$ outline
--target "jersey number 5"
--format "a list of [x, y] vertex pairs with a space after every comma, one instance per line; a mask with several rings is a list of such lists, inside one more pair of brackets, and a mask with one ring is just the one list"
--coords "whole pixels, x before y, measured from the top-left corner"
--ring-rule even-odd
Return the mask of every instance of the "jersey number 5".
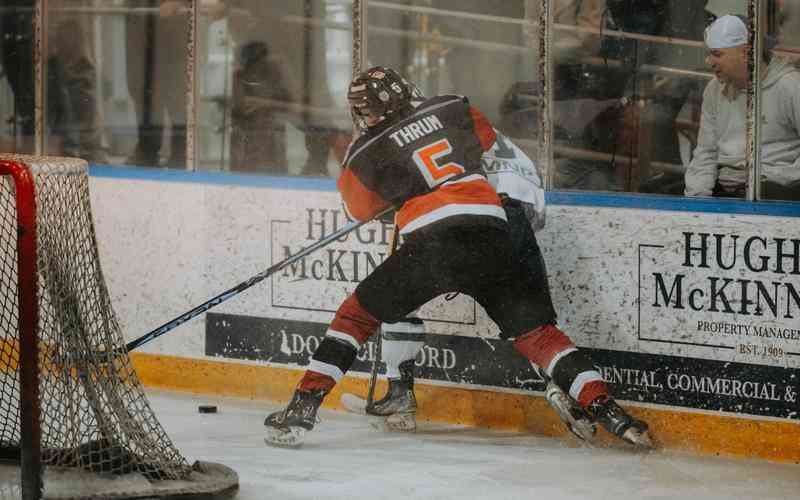
[[429, 187], [432, 188], [444, 182], [448, 179], [465, 172], [465, 168], [460, 164], [453, 162], [449, 162], [444, 164], [440, 164], [439, 160], [452, 152], [452, 147], [447, 139], [442, 139], [435, 142], [417, 149], [413, 154], [413, 158], [418, 168], [424, 177]]

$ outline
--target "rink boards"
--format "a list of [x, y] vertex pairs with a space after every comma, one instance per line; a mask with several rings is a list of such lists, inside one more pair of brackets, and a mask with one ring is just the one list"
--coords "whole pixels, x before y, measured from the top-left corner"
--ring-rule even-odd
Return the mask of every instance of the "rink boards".
[[[596, 364], [619, 398], [649, 420], [656, 436], [667, 446], [708, 452], [794, 461], [800, 459], [797, 368], [800, 355], [800, 206], [593, 194], [548, 193], [547, 227], [538, 236], [547, 264], [560, 324], [579, 346], [589, 349]], [[134, 338], [256, 274], [347, 223], [332, 181], [93, 168], [92, 199], [106, 279], [128, 340]], [[392, 225], [374, 223], [334, 243], [145, 347], [135, 357], [140, 376], [147, 384], [203, 392], [287, 400], [338, 305], [386, 255]], [[495, 327], [473, 300], [460, 295], [451, 300], [437, 299], [420, 310], [430, 336], [418, 360], [422, 415], [432, 419], [553, 434], [562, 433], [541, 398], [542, 381], [508, 343], [498, 339]], [[363, 391], [375, 345], [365, 344], [343, 389]], [[327, 403], [337, 405], [339, 391]]]

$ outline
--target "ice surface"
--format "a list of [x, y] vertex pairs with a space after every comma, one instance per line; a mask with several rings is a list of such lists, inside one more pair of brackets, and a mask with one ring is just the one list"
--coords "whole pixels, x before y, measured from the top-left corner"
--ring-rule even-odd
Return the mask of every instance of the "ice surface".
[[[297, 499], [397, 499], [457, 499], [626, 500], [630, 499], [731, 500], [800, 499], [800, 466], [687, 455], [670, 452], [639, 454], [623, 450], [584, 448], [571, 438], [556, 439], [423, 422], [417, 434], [388, 434], [372, 429], [364, 416], [321, 410], [322, 422], [309, 434], [303, 447], [295, 450], [267, 447], [263, 441], [263, 419], [267, 413], [280, 407], [274, 403], [151, 391], [147, 391], [155, 413], [175, 443], [191, 463], [198, 460], [222, 463], [238, 471], [241, 486], [236, 500]], [[198, 405], [216, 404], [217, 414], [198, 414]], [[9, 476], [0, 473], [0, 492], [9, 489]]]
[[[264, 415], [277, 408], [277, 404], [150, 391], [149, 395], [158, 419], [190, 462], [198, 459], [224, 463], [239, 472], [241, 488], [236, 500], [293, 499], [506, 499], [579, 500], [666, 499], [696, 500], [715, 499], [800, 499], [800, 466], [741, 460], [730, 460], [665, 452], [639, 454], [621, 450], [584, 448], [571, 439], [557, 439], [421, 422], [417, 434], [388, 434], [372, 429], [364, 417], [340, 412], [321, 410], [322, 422], [309, 434], [302, 448], [294, 450], [268, 447], [262, 442]], [[218, 405], [218, 414], [198, 414], [197, 407], [202, 404]]]

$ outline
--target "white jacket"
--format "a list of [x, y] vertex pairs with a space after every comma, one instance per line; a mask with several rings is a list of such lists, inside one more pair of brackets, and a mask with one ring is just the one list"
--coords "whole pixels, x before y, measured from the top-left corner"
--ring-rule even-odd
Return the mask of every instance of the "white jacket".
[[[685, 174], [686, 196], [710, 196], [717, 180], [724, 187], [738, 187], [746, 184], [745, 162], [746, 132], [746, 95], [744, 91], [737, 92], [735, 99], [731, 100], [723, 95], [724, 85], [715, 77], [706, 87], [703, 97], [702, 113], [697, 146], [692, 160]], [[776, 57], [769, 64], [762, 91], [761, 160], [761, 178], [785, 185], [800, 179], [800, 72], [787, 60]]]

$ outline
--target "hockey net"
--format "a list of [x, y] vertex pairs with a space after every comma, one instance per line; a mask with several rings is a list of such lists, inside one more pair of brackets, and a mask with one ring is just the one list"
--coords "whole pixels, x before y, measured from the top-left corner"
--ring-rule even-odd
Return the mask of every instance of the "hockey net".
[[43, 484], [43, 498], [190, 498], [194, 495], [224, 494], [234, 492], [238, 486], [237, 474], [223, 465], [197, 462], [191, 467], [168, 437], [151, 408], [127, 352], [102, 273], [90, 206], [87, 164], [80, 159], [0, 154], [0, 454], [4, 459], [21, 460], [22, 480], [0, 487], [0, 498], [38, 498]]

